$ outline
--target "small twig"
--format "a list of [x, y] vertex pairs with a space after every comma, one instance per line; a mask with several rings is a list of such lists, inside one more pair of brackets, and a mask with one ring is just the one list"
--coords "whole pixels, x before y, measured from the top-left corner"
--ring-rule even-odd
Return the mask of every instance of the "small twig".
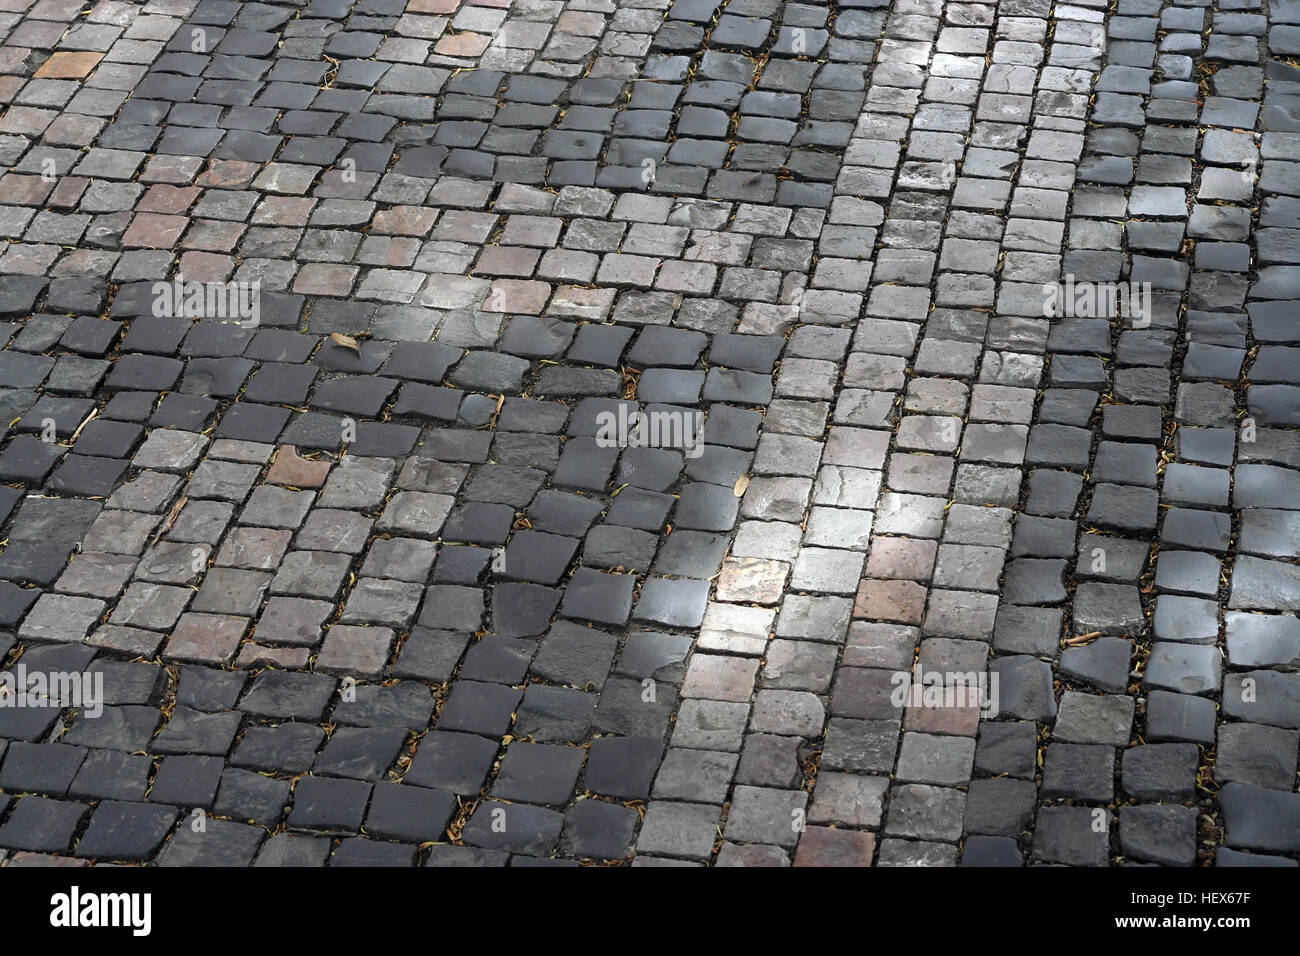
[[1094, 631], [1088, 633], [1069, 638], [1062, 641], [1063, 646], [1076, 646], [1080, 644], [1086, 643], [1098, 637], [1102, 636], [1103, 632], [1099, 631]]

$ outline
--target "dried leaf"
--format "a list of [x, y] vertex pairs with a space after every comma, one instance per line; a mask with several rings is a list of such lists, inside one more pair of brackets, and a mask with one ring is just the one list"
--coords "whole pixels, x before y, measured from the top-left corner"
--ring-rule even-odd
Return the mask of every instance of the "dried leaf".
[[356, 338], [340, 333], [335, 332], [330, 334], [330, 340], [335, 344], [341, 347], [349, 349], [353, 351], [360, 357], [360, 344]]
[[750, 482], [750, 477], [747, 475], [742, 475], [736, 482], [733, 488], [733, 495], [738, 498], [742, 497]]

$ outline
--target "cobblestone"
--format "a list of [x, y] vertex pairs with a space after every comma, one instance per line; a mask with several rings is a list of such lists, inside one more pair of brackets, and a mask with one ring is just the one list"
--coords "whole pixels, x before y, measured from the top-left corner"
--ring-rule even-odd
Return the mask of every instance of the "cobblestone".
[[[1293, 865], [1300, 603], [1295, 300], [1294, 13], [1122, 2], [1117, 10], [1039, 3], [653, 1], [647, 5], [436, 0], [245, 4], [105, 0], [90, 9], [20, 1], [0, 18], [0, 235], [0, 411], [0, 663], [105, 674], [104, 714], [55, 707], [0, 712], [0, 848], [79, 860], [167, 865], [1107, 865]], [[185, 824], [195, 806], [212, 816], [204, 835]]]

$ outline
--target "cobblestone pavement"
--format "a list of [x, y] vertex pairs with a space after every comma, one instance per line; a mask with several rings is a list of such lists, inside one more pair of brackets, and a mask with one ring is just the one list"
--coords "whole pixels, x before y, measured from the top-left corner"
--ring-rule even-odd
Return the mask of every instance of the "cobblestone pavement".
[[1296, 865], [1300, 855], [1300, 360], [1300, 2], [835, 0], [287, 0], [0, 0], [0, 315], [0, 519], [0, 666], [13, 677], [0, 701], [0, 859], [7, 865], [100, 861], [243, 865], [1119, 865]]

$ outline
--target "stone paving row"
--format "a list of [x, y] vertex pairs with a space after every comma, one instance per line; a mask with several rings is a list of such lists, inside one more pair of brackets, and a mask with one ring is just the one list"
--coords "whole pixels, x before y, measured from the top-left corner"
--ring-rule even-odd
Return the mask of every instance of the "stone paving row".
[[[1037, 506], [1089, 478], [1080, 527], [1102, 506], [1112, 568], [1157, 530], [1119, 525], [1092, 488], [1142, 489], [1127, 442], [1209, 466], [1214, 382], [1255, 424], [1234, 475], [1228, 658], [1239, 625], [1259, 711], [1235, 711], [1239, 768], [1223, 792], [1229, 846], [1260, 850], [1258, 828], [1294, 808], [1257, 788], [1295, 788], [1289, 673], [1294, 615], [1236, 621], [1236, 609], [1296, 610], [1288, 502], [1296, 465], [1294, 381], [1286, 364], [1293, 186], [1285, 141], [1262, 137], [1264, 211], [1182, 268], [1164, 204], [1215, 166], [1233, 167], [1238, 138], [1184, 153], [1165, 122], [1197, 130], [1182, 63], [1199, 31], [1178, 18], [1149, 103], [1127, 92], [1165, 14], [1081, 4], [893, 2], [429, 0], [244, 4], [213, 0], [6, 1], [0, 4], [1, 193], [0, 408], [12, 424], [0, 453], [0, 661], [9, 672], [103, 675], [105, 708], [0, 707], [0, 852], [8, 866], [59, 860], [278, 865], [576, 865], [934, 865], [1098, 861], [1074, 822], [1111, 797], [1033, 786], [1036, 724], [1062, 712], [1046, 761], [1098, 765], [1129, 739], [1093, 743], [1127, 688], [1093, 683], [1085, 660], [1108, 643], [1058, 649], [1055, 634], [1088, 620], [1088, 574], [1060, 567], [1091, 536]], [[1135, 274], [1162, 288], [1154, 330], [1197, 330], [1193, 302], [1246, 298], [1241, 248], [1264, 264], [1240, 328], [1252, 350], [1248, 388], [1221, 374], [1232, 356], [1132, 336], [1120, 326], [1043, 317], [1043, 282], [1119, 275], [1125, 240]], [[256, 323], [159, 313], [157, 280], [260, 282]], [[893, 694], [905, 674], [983, 672], [991, 648], [1002, 711], [981, 724], [977, 707], [909, 704]], [[1093, 397], [1164, 408], [1157, 435], [1120, 429], [1092, 448]], [[1143, 791], [1125, 860], [1158, 845], [1184, 792]], [[1243, 61], [1259, 17], [1225, 16], [1200, 62]], [[1161, 599], [1205, 597], [1204, 567], [1155, 573]], [[1292, 122], [1286, 65], [1263, 97], [1265, 127]], [[1167, 636], [1166, 688], [1186, 698], [1187, 638]], [[1259, 197], [1205, 194], [1207, 230]], [[1224, 73], [1218, 97], [1259, 101], [1250, 70]], [[1186, 410], [1203, 443], [1189, 454], [1166, 421]], [[1284, 6], [1266, 40], [1276, 54], [1296, 52]], [[1209, 99], [1226, 128], [1249, 128], [1233, 99]], [[659, 447], [615, 437], [642, 414]], [[1182, 361], [1177, 405], [1151, 383]], [[1291, 781], [1255, 771], [1290, 746]], [[1187, 501], [1170, 499], [1222, 522], [1229, 503]], [[1122, 600], [1151, 603], [1138, 567]], [[1192, 264], [1187, 319], [1175, 306]]]
[[[878, 703], [859, 716], [873, 748], [853, 758], [890, 777], [879, 864], [954, 865], [958, 859], [976, 744], [978, 701], [957, 696], [952, 675], [983, 674], [1013, 512], [1018, 499], [1027, 422], [1048, 324], [1042, 315], [1042, 283], [1055, 277], [1065, 205], [1077, 155], [1092, 64], [1101, 47], [1100, 11], [1027, 2], [999, 7], [988, 31], [966, 28], [940, 34], [928, 77], [918, 99], [901, 101], [912, 123], [893, 127], [908, 147], [886, 218], [886, 247], [877, 254], [877, 296], [892, 303], [893, 314], [921, 323], [919, 343], [900, 341], [898, 368], [909, 376], [868, 564], [855, 613], [892, 624], [863, 626], [864, 663], [868, 669], [840, 674], [847, 701], [869, 689]], [[896, 672], [914, 662], [919, 682], [900, 729], [882, 696]], [[939, 707], [929, 706], [926, 685], [935, 678], [955, 695]], [[965, 8], [951, 4], [947, 17], [961, 21]], [[906, 193], [927, 183], [932, 192]]]
[[1062, 274], [1080, 281], [1151, 283], [1151, 308], [1136, 319], [1093, 312], [1054, 321], [1026, 456], [1030, 475], [1024, 509], [1017, 517], [993, 637], [1002, 719], [981, 725], [975, 780], [968, 796], [964, 863], [1017, 865], [1024, 859], [1065, 865], [1296, 866], [1300, 796], [1295, 795], [1300, 693], [1294, 671], [1300, 589], [1295, 488], [1300, 476], [1300, 379], [1294, 366], [1300, 272], [1296, 266], [1297, 125], [1291, 113], [1300, 72], [1284, 58], [1296, 53], [1300, 12], [1294, 5], [1238, 2], [1211, 5], [1122, 1], [1106, 24], [1108, 40], [1071, 207]]
[[[863, 502], [876, 513], [851, 526], [845, 513], [836, 514], [832, 544], [854, 539], [869, 552], [846, 580], [854, 597], [824, 604], [817, 633], [843, 641], [843, 648], [770, 644], [764, 653], [763, 684], [829, 692], [829, 719], [814, 746], [816, 777], [804, 832], [781, 838], [778, 828], [803, 801], [736, 786], [723, 832], [762, 838], [796, 847], [795, 863], [955, 865], [978, 726], [978, 705], [926, 707], [924, 694], [895, 696], [896, 676], [983, 672], [1003, 559], [1020, 481], [1019, 466], [1038, 365], [1029, 349], [1046, 335], [1041, 286], [1060, 266], [1041, 250], [1058, 248], [1060, 229], [1051, 219], [1073, 181], [1073, 166], [1055, 160], [1074, 138], [1081, 146], [1085, 98], [1070, 92], [1090, 85], [1073, 65], [1100, 52], [1099, 14], [1076, 8], [1049, 18], [1047, 4], [1021, 3], [992, 10], [957, 4], [925, 7], [926, 16], [890, 17], [859, 130], [864, 134], [847, 155], [878, 157], [870, 173], [886, 208], [865, 308], [847, 354], [832, 420], [862, 427], [854, 443], [872, 452], [857, 463], [882, 470]], [[1004, 293], [1015, 281], [1036, 279], [1036, 313], [1001, 308], [993, 276], [1001, 260]], [[776, 849], [724, 845], [717, 861], [782, 863]], [[791, 594], [783, 601], [782, 614], [805, 605], [811, 595]], [[802, 519], [810, 531], [826, 511], [813, 506]], [[832, 451], [838, 425], [832, 425], [822, 463]], [[1050, 30], [1056, 38], [1045, 61], [1042, 43]], [[813, 738], [819, 711], [807, 703]], [[794, 591], [809, 591], [811, 582], [791, 581]], [[828, 488], [824, 465], [816, 489]], [[760, 690], [754, 713], [766, 707]]]

